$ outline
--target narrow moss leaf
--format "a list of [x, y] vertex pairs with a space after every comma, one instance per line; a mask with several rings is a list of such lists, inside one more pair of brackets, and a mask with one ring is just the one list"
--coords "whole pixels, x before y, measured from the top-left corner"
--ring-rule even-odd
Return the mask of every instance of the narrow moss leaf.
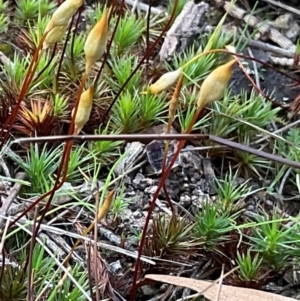
[[89, 34], [86, 40], [84, 47], [84, 51], [86, 58], [86, 74], [88, 74], [93, 66], [101, 57], [105, 52], [108, 39], [109, 26], [108, 21], [109, 12], [106, 8], [101, 18], [92, 29]]
[[223, 97], [232, 73], [233, 66], [239, 59], [234, 59], [225, 64], [221, 65], [210, 73], [204, 81], [201, 87], [200, 94], [197, 102], [198, 108], [203, 107], [207, 104], [211, 102], [219, 100]]
[[51, 27], [47, 29], [51, 29], [54, 27], [58, 26], [67, 25], [71, 19], [75, 14], [77, 12], [78, 8], [82, 6], [83, 2], [83, 0], [67, 0], [61, 4], [56, 10], [53, 14], [50, 23], [51, 21]]
[[155, 94], [160, 92], [166, 89], [171, 86], [177, 81], [179, 77], [182, 73], [182, 68], [180, 68], [174, 71], [168, 72], [162, 75], [154, 84], [150, 85], [149, 90], [149, 91], [151, 94]]
[[[86, 123], [89, 119], [92, 108], [94, 92], [94, 87], [92, 84], [87, 90], [82, 93], [79, 102], [74, 123], [75, 123], [74, 130], [74, 135], [78, 135]], [[72, 118], [74, 117], [74, 113], [75, 107], [72, 111]]]
[[48, 48], [56, 43], [60, 42], [63, 38], [67, 30], [68, 26], [68, 24], [65, 25], [53, 27], [47, 35], [44, 41], [43, 45], [43, 49], [47, 49]]

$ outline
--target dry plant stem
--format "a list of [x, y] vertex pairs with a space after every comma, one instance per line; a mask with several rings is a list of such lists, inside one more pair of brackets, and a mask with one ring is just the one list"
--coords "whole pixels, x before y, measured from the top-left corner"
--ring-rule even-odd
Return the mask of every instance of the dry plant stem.
[[[147, 13], [147, 21], [146, 38], [146, 49], [149, 49], [150, 45], [150, 20], [152, 4], [152, 0], [149, 0], [148, 8]], [[146, 59], [146, 69], [147, 67], [148, 69], [149, 61], [149, 55]], [[146, 70], [147, 73], [147, 69]]]
[[292, 170], [292, 168], [288, 168], [283, 177], [281, 181], [280, 185], [278, 189], [278, 194], [281, 195], [282, 195], [285, 184]]
[[178, 0], [174, 0], [174, 6], [168, 22], [158, 37], [154, 42], [151, 47], [147, 50], [145, 54], [127, 79], [121, 87], [115, 96], [109, 107], [106, 111], [103, 116], [104, 116], [101, 121], [102, 125], [106, 120], [112, 108], [126, 86], [127, 84], [131, 79], [144, 62], [150, 55], [152, 53], [156, 46], [161, 40], [163, 36], [166, 32], [173, 20], [175, 16], [176, 9], [178, 4]]
[[[1, 266], [0, 275], [0, 279], [3, 279], [4, 272], [5, 268], [5, 264], [2, 264]], [[4, 248], [1, 253], [2, 259], [3, 257], [3, 262], [5, 262], [5, 259]]]
[[290, 6], [286, 5], [280, 1], [270, 0], [261, 0], [263, 1], [273, 5], [281, 8], [288, 11], [298, 15], [299, 17], [300, 15], [300, 10], [297, 9]]
[[166, 200], [173, 214], [175, 213], [175, 209], [171, 200], [165, 184], [163, 185], [163, 189], [165, 196]]
[[[30, 242], [30, 246], [26, 261], [24, 267], [23, 267], [25, 272], [28, 266], [28, 269], [29, 275], [28, 280], [28, 300], [32, 300], [33, 288], [33, 275], [34, 271], [32, 268], [32, 261], [33, 251], [35, 244], [35, 238], [32, 238]], [[34, 212], [33, 225], [32, 231], [34, 234], [35, 230], [36, 223], [38, 212], [38, 208], [36, 207]]]
[[221, 289], [224, 275], [224, 264], [222, 264], [222, 268], [221, 272], [220, 279], [218, 286], [218, 288], [215, 301], [218, 301], [220, 298]]
[[[265, 96], [264, 92], [261, 89], [259, 75], [258, 71], [257, 64], [254, 60], [253, 62], [253, 67], [255, 75], [255, 79], [256, 85], [258, 89], [258, 92], [261, 94], [267, 99]], [[278, 130], [277, 126], [274, 120], [271, 121], [271, 122], [274, 129], [274, 130]], [[249, 55], [253, 58], [254, 57], [253, 54], [250, 47], [249, 49], [248, 47], [248, 51]]]
[[6, 131], [2, 140], [0, 144], [0, 149], [2, 148], [8, 137], [12, 128], [19, 109], [22, 102], [24, 98], [31, 81], [34, 75], [36, 69], [38, 65], [38, 62], [41, 56], [42, 48], [43, 43], [48, 33], [47, 31], [46, 33], [44, 33], [40, 41], [28, 68], [27, 71], [20, 93], [18, 100], [11, 114], [0, 129], [0, 137], [2, 136], [4, 131], [6, 130]]
[[[300, 169], [300, 163], [296, 161], [291, 160], [275, 155], [234, 142], [228, 139], [220, 138], [216, 136], [207, 134], [171, 134], [167, 135], [151, 134], [122, 134], [120, 135], [80, 135], [58, 136], [48, 136], [32, 138], [23, 138], [17, 139], [10, 144], [11, 145], [15, 143], [36, 143], [50, 141], [107, 141], [133, 141], [148, 140], [148, 141], [157, 140], [210, 140], [219, 144], [232, 148], [247, 152], [255, 155], [261, 157], [283, 164], [290, 166], [297, 169]], [[37, 200], [33, 203], [36, 205]]]
[[[253, 68], [255, 77], [255, 81], [257, 86], [261, 91], [260, 81], [258, 71], [257, 64], [254, 60], [253, 62]], [[254, 57], [252, 51], [251, 52], [251, 48], [248, 47], [247, 49], [249, 54], [252, 58]]]
[[[5, 240], [8, 229], [10, 218], [9, 216], [6, 221], [5, 226], [2, 232], [2, 235], [0, 243], [0, 253], [2, 257], [3, 262], [5, 261], [4, 252], [4, 248]], [[0, 279], [2, 279], [2, 275], [0, 275]], [[10, 252], [10, 255], [12, 255], [12, 252]], [[5, 266], [3, 263], [2, 267]]]
[[[91, 226], [97, 225], [98, 217], [99, 199], [99, 192], [98, 185], [96, 185], [96, 194], [95, 198], [96, 200], [95, 204], [96, 208], [95, 213], [95, 218], [93, 224], [91, 224], [89, 228], [93, 229], [92, 228]], [[98, 282], [99, 284], [98, 277], [98, 273], [95, 273], [95, 282], [97, 286], [96, 291], [96, 301], [100, 300], [99, 292], [98, 287]], [[94, 227], [94, 240], [95, 242], [98, 241], [98, 231], [97, 227]], [[97, 252], [97, 244], [94, 244], [93, 246], [94, 250], [93, 255], [96, 257]], [[95, 259], [94, 257], [94, 262], [96, 262], [96, 258]]]
[[61, 279], [59, 281], [56, 287], [56, 289], [57, 289], [63, 286], [64, 283], [67, 277], [69, 272], [71, 272], [71, 267], [69, 267], [68, 269], [67, 267], [67, 272], [65, 272]]
[[[290, 129], [290, 128], [294, 128], [295, 127], [300, 123], [300, 119], [292, 123], [290, 123], [287, 125], [271, 133], [275, 135], [276, 135], [280, 133], [282, 133]], [[272, 136], [267, 135], [253, 142], [255, 144], [259, 144], [264, 141], [269, 139]]]
[[87, 257], [87, 262], [88, 278], [89, 287], [90, 291], [90, 295], [93, 296], [94, 292], [93, 285], [92, 273], [91, 264], [91, 250], [92, 249], [88, 248]]
[[[272, 101], [272, 99], [260, 89], [260, 88], [254, 81], [247, 72], [245, 68], [241, 62], [239, 60], [238, 62], [239, 66], [248, 80], [249, 80], [257, 92], [261, 94], [264, 98], [270, 101]], [[256, 61], [252, 58], [255, 63]]]
[[[3, 223], [4, 221], [4, 217], [8, 214], [7, 213], [13, 202], [15, 200], [19, 193], [22, 187], [22, 184], [18, 183], [15, 183], [6, 199], [4, 200], [2, 205], [0, 208], [0, 227]], [[26, 174], [22, 172], [18, 173], [17, 172], [16, 179], [22, 180], [25, 180], [26, 178]]]

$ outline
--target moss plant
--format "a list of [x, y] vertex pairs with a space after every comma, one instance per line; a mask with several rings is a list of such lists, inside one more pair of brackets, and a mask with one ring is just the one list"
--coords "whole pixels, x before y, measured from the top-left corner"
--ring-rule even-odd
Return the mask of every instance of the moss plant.
[[9, 7], [9, 2], [8, 2], [4, 0], [0, 0], [0, 13], [3, 13], [7, 11]]
[[86, 152], [86, 150], [83, 145], [82, 147], [78, 147], [74, 148], [70, 155], [68, 168], [67, 181], [72, 183], [76, 185], [82, 182], [82, 172], [84, 173], [92, 168], [92, 164], [93, 154], [92, 152]]
[[295, 261], [299, 261], [299, 254], [298, 247], [295, 243], [299, 240], [299, 234], [294, 230], [298, 227], [296, 225], [291, 227], [286, 227], [281, 223], [281, 218], [278, 214], [274, 213], [273, 216], [268, 216], [266, 213], [265, 216], [257, 216], [258, 225], [253, 228], [253, 236], [249, 238], [253, 245], [253, 250], [260, 253], [264, 261], [268, 263], [272, 269], [277, 270], [282, 270], [287, 268], [291, 266]]
[[15, 11], [15, 16], [21, 24], [28, 20], [32, 20], [38, 17], [38, 10], [39, 6], [38, 2], [30, 0], [22, 0], [18, 2], [18, 6], [16, 12]]
[[232, 175], [232, 171], [231, 167], [228, 173], [226, 173], [226, 174], [223, 181], [219, 180], [216, 181], [217, 191], [216, 191], [218, 195], [219, 199], [219, 202], [223, 208], [224, 211], [232, 211], [233, 207], [234, 207], [234, 203], [245, 198], [250, 192], [251, 188], [247, 186], [247, 182], [241, 183], [243, 184], [238, 183], [237, 173], [233, 174]]
[[5, 33], [8, 29], [9, 20], [7, 16], [8, 15], [3, 14], [5, 13], [0, 13], [0, 33]]
[[[136, 67], [138, 62], [138, 58], [130, 55], [129, 56], [122, 58], [117, 58], [113, 60], [112, 61], [112, 74], [108, 74], [106, 75], [106, 79], [110, 86], [113, 91], [117, 91], [125, 82], [129, 77], [132, 71]], [[137, 87], [141, 86], [140, 78], [141, 80], [142, 70], [139, 70], [130, 80], [127, 84], [125, 88], [128, 91], [132, 94], [133, 94]]]
[[170, 218], [168, 218], [164, 215], [159, 215], [154, 218], [153, 225], [151, 233], [148, 237], [146, 244], [146, 255], [153, 256], [153, 257], [158, 256], [164, 258], [171, 258], [176, 255], [179, 257], [184, 256], [188, 254], [193, 254], [198, 246], [198, 242], [194, 242], [191, 235], [192, 233], [193, 224], [191, 224], [184, 219], [180, 219], [174, 215]]
[[52, 150], [47, 150], [47, 144], [45, 144], [41, 150], [37, 144], [36, 143], [36, 145], [31, 145], [27, 153], [27, 157], [23, 159], [11, 151], [10, 157], [26, 174], [31, 184], [30, 191], [37, 193], [44, 193], [47, 189], [49, 185], [47, 183], [51, 182], [53, 178], [59, 163], [59, 159], [61, 155], [61, 145]]
[[193, 230], [193, 235], [196, 240], [206, 249], [212, 252], [218, 253], [221, 250], [219, 249], [230, 237], [230, 232], [235, 229], [234, 221], [238, 215], [231, 215], [228, 210], [224, 210], [220, 204], [214, 205], [206, 201], [203, 205], [201, 210], [195, 215], [195, 224]]
[[242, 254], [238, 253], [237, 256], [237, 262], [239, 266], [239, 276], [242, 281], [246, 282], [250, 282], [250, 284], [253, 280], [254, 282], [261, 278], [265, 272], [262, 266], [263, 258], [260, 257], [258, 253], [254, 255], [252, 253], [249, 249], [246, 254]]
[[65, 96], [57, 94], [54, 94], [51, 101], [52, 103], [53, 111], [54, 115], [61, 119], [61, 120], [65, 120], [69, 117], [68, 104], [68, 100]]
[[17, 4], [16, 13], [15, 11], [15, 16], [20, 23], [23, 24], [29, 20], [33, 20], [37, 19], [39, 15], [43, 16], [49, 13], [54, 9], [55, 5], [56, 4], [51, 1], [47, 0], [38, 1], [30, 0], [19, 0]]
[[161, 122], [163, 121], [166, 114], [168, 104], [166, 100], [164, 95], [156, 95], [146, 94], [136, 98], [136, 101], [138, 101], [140, 105], [140, 124], [141, 128], [148, 128], [155, 123]]
[[117, 28], [116, 33], [114, 37], [114, 45], [116, 48], [116, 55], [119, 56], [129, 49], [137, 45], [138, 40], [140, 39], [143, 33], [146, 29], [145, 19], [137, 19], [136, 16], [128, 12], [125, 12], [121, 19], [118, 27]]
[[[127, 92], [123, 92], [113, 109], [112, 121], [116, 128], [122, 132], [128, 133], [130, 132], [134, 132], [140, 129], [139, 108], [139, 104], [136, 98], [133, 98], [131, 94], [128, 90]], [[131, 122], [134, 120], [136, 122]]]
[[119, 220], [125, 213], [126, 215], [126, 210], [127, 210], [130, 204], [134, 202], [134, 199], [125, 199], [124, 196], [125, 186], [123, 182], [121, 185], [121, 187], [114, 199], [114, 200], [110, 209], [110, 212], [113, 216], [113, 221]]

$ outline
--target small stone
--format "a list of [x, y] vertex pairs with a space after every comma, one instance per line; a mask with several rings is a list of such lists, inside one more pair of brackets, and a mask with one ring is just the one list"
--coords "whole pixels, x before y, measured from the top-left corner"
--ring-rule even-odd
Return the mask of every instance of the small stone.
[[192, 190], [196, 189], [197, 187], [197, 185], [192, 183], [189, 184], [189, 189]]
[[188, 183], [184, 183], [182, 186], [183, 190], [187, 190], [189, 188], [189, 184]]
[[158, 187], [159, 186], [154, 185], [156, 186], [148, 187], [145, 189], [145, 193], [154, 194], [156, 191]]
[[196, 179], [193, 177], [191, 177], [190, 182], [194, 184], [197, 183], [197, 179]]
[[132, 182], [135, 188], [136, 186], [136, 188], [141, 185], [141, 181], [145, 178], [143, 174], [139, 173], [135, 176], [135, 177], [133, 181]]
[[142, 217], [142, 215], [140, 211], [136, 210], [136, 211], [132, 213], [132, 215], [134, 218], [138, 218]]
[[194, 195], [193, 194], [191, 198], [192, 202], [193, 202], [198, 200], [199, 198], [199, 196]]
[[208, 195], [204, 195], [200, 196], [192, 196], [192, 205], [199, 209], [202, 208], [203, 204], [204, 204], [209, 201], [209, 199]]
[[131, 186], [127, 186], [125, 190], [125, 192], [130, 192], [134, 191], [134, 188]]
[[[201, 189], [197, 188], [196, 189], [192, 191], [193, 196], [200, 196], [204, 195], [203, 191]], [[196, 185], [199, 186], [199, 185], [200, 184]]]
[[146, 296], [150, 296], [157, 295], [157, 288], [156, 290], [153, 286], [147, 285], [143, 285], [141, 288], [143, 292], [144, 295]]
[[121, 260], [117, 260], [117, 261], [110, 263], [111, 272], [115, 273], [119, 272], [122, 268], [120, 261]]
[[141, 183], [144, 183], [148, 186], [152, 186], [154, 184], [154, 180], [150, 178], [145, 178], [141, 180]]
[[255, 206], [251, 204], [247, 206], [247, 210], [250, 211], [254, 211], [255, 210]]
[[123, 179], [123, 183], [127, 185], [131, 185], [132, 180], [129, 176], [125, 176]]
[[130, 198], [136, 196], [136, 192], [132, 189], [133, 190], [129, 191], [126, 190], [123, 196], [125, 198]]
[[191, 197], [187, 195], [183, 195], [181, 196], [180, 197], [180, 205], [184, 206], [182, 207], [187, 207], [191, 205]]
[[196, 181], [199, 181], [201, 179], [201, 175], [197, 173], [195, 173], [194, 172], [193, 177]]
[[271, 200], [267, 199], [265, 202], [265, 205], [273, 207], [271, 206], [273, 206], [273, 202]]
[[125, 209], [122, 215], [121, 216], [122, 222], [126, 223], [126, 222], [130, 221], [130, 217], [132, 216], [132, 211], [129, 209]]

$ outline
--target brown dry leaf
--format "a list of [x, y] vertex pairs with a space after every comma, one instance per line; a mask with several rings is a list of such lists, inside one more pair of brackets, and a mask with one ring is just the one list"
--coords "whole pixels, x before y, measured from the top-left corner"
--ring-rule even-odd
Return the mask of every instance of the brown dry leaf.
[[[237, 287], [226, 285], [222, 285], [219, 301], [295, 301], [296, 299], [270, 293], [252, 289]], [[213, 283], [210, 282], [183, 277], [154, 274], [150, 274], [145, 276], [145, 278], [170, 284], [189, 288], [196, 291], [200, 293]], [[206, 291], [203, 294], [204, 297], [214, 301], [217, 293], [218, 283], [216, 283]]]
[[112, 285], [111, 284], [109, 278], [109, 276], [104, 260], [103, 260], [99, 251], [98, 250], [96, 254], [94, 254], [94, 249], [93, 245], [89, 244], [89, 243], [85, 241], [83, 242], [86, 252], [86, 254], [90, 254], [89, 258], [90, 262], [90, 266], [92, 275], [93, 278], [98, 280], [99, 284], [101, 288], [101, 298], [105, 298], [109, 297], [113, 300], [116, 300]]
[[[87, 241], [83, 240], [82, 242], [84, 246], [87, 256], [87, 260], [89, 260], [91, 275], [93, 279], [97, 279], [99, 283], [99, 287], [101, 287], [100, 294], [101, 294], [101, 298], [109, 298], [112, 300], [117, 300], [113, 288], [109, 279], [109, 273], [106, 266], [105, 262], [101, 256], [100, 252], [98, 251], [94, 254], [94, 246]], [[85, 235], [86, 231], [86, 230], [83, 226], [76, 222], [75, 226], [77, 230], [81, 235]]]

